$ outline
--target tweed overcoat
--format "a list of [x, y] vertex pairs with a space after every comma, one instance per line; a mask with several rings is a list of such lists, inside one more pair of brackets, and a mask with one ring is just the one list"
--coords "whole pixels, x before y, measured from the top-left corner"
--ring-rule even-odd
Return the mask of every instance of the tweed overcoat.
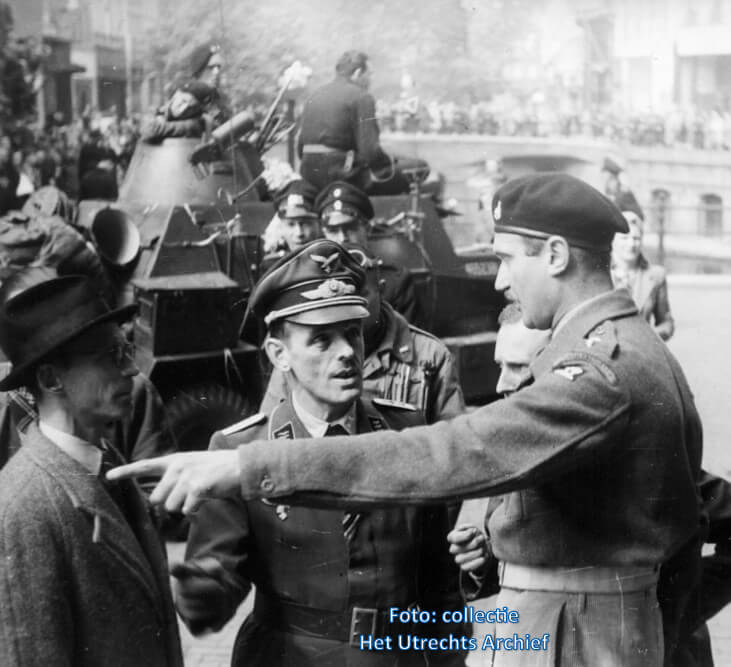
[[177, 623], [171, 598], [165, 553], [136, 484], [125, 482], [122, 488], [128, 505], [129, 522], [98, 478], [41, 434], [36, 424], [30, 424], [19, 451], [0, 472], [0, 664], [4, 667], [48, 666], [183, 667]]

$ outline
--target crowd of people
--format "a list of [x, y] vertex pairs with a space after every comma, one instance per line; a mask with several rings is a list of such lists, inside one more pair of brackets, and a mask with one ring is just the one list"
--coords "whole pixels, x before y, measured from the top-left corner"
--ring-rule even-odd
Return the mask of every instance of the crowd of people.
[[0, 211], [17, 208], [31, 192], [48, 185], [58, 187], [74, 201], [97, 194], [84, 188], [84, 178], [91, 170], [101, 170], [108, 174], [107, 180], [114, 182], [111, 199], [116, 199], [116, 184], [121, 181], [133, 153], [139, 134], [139, 121], [134, 117], [119, 118], [113, 111], [110, 115], [88, 112], [76, 121], [67, 124], [57, 115], [52, 116], [43, 130], [23, 125], [7, 129], [5, 135], [0, 138], [0, 173], [4, 177], [0, 184]]
[[667, 113], [623, 112], [594, 108], [579, 110], [563, 109], [564, 105], [530, 101], [519, 103], [513, 99], [459, 105], [453, 101], [422, 101], [415, 97], [406, 97], [396, 101], [378, 100], [378, 115], [384, 130], [444, 134], [477, 134], [497, 136], [544, 137], [580, 137], [606, 140], [614, 143], [644, 146], [680, 147], [713, 150], [731, 150], [731, 112], [718, 109], [704, 110], [698, 109], [672, 110]]
[[[264, 334], [256, 341], [272, 371], [258, 412], [213, 434], [208, 451], [164, 455], [171, 442], [138, 452], [143, 430], [132, 427], [158, 410], [153, 391], [140, 375], [127, 325], [136, 306], [113, 307], [100, 295], [98, 281], [83, 275], [50, 274], [33, 260], [9, 274], [0, 286], [0, 346], [12, 365], [1, 381], [0, 469], [0, 663], [9, 667], [46, 664], [180, 667], [183, 662], [176, 613], [194, 634], [219, 630], [255, 588], [253, 609], [236, 636], [231, 665], [464, 667], [467, 654], [478, 649], [459, 615], [474, 597], [492, 595], [490, 604], [520, 624], [496, 624], [485, 657], [494, 665], [607, 665], [649, 667], [710, 664], [710, 647], [703, 623], [728, 600], [707, 583], [701, 549], [706, 542], [728, 550], [729, 483], [702, 472], [702, 424], [683, 370], [664, 343], [674, 332], [664, 273], [641, 255], [642, 212], [620, 182], [607, 194], [563, 173], [537, 173], [500, 183], [490, 203], [499, 269], [493, 286], [515, 304], [501, 316], [501, 337], [495, 351], [504, 399], [467, 411], [453, 362], [444, 343], [416, 326], [421, 314], [407, 270], [382, 263], [368, 245], [374, 210], [369, 195], [409, 186], [401, 170], [418, 173], [424, 165], [395, 160], [380, 147], [367, 54], [350, 50], [337, 62], [334, 81], [315, 92], [304, 108], [300, 139], [301, 173], [273, 194], [274, 238], [263, 274], [249, 294], [247, 316]], [[191, 77], [159, 112], [142, 139], [155, 145], [171, 137], [213, 136], [196, 159], [218, 161], [224, 157], [218, 145], [251, 126], [250, 118], [228, 119], [216, 89], [222, 62], [215, 44], [195, 49]], [[190, 531], [184, 560], [168, 565], [148, 504], [190, 515]], [[455, 525], [461, 499], [490, 496], [484, 526]], [[108, 147], [90, 142], [89, 171], [107, 169]], [[133, 480], [155, 478], [146, 497]]]

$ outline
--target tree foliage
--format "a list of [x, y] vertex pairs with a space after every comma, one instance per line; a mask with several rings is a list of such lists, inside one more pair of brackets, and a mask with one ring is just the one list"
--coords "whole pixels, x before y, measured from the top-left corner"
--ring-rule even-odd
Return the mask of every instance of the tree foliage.
[[203, 3], [198, 0], [180, 0], [173, 4], [165, 4], [160, 21], [149, 38], [151, 54], [158, 62], [166, 80], [174, 85], [177, 79], [189, 75], [186, 69], [190, 53], [198, 45], [211, 39], [222, 45], [226, 62], [226, 88], [236, 105], [271, 99], [277, 87], [277, 80], [282, 71], [296, 59], [313, 69], [313, 86], [332, 78], [336, 60], [344, 50], [359, 49], [369, 54], [374, 71], [373, 87], [376, 96], [398, 96], [402, 76], [408, 72], [419, 94], [439, 98], [455, 98], [486, 79], [494, 78], [508, 51], [505, 44], [527, 28], [529, 0], [435, 0], [423, 3], [399, 3], [383, 0], [278, 0], [269, 4], [256, 0], [219, 0]]

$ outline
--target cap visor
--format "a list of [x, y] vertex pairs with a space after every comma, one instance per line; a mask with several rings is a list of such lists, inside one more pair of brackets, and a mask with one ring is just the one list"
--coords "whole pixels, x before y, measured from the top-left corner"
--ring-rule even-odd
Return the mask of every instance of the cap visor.
[[320, 308], [299, 313], [286, 317], [286, 320], [299, 324], [308, 325], [318, 325], [331, 324], [339, 322], [359, 319], [363, 319], [369, 316], [369, 312], [365, 307], [358, 305], [332, 305], [334, 306]]
[[359, 222], [359, 217], [346, 213], [334, 211], [328, 215], [325, 223], [327, 227], [331, 227], [344, 225]]

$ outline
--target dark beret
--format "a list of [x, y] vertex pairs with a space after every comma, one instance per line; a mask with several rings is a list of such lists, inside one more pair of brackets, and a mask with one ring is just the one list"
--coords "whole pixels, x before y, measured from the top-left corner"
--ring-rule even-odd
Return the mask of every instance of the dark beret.
[[365, 280], [365, 273], [357, 260], [342, 246], [332, 241], [321, 239], [308, 244], [278, 260], [257, 283], [249, 300], [249, 311], [268, 325], [277, 320], [284, 319], [304, 324], [317, 325], [367, 317], [366, 300], [359, 295]]
[[204, 70], [212, 55], [220, 50], [220, 46], [209, 43], [207, 44], [200, 45], [194, 49], [189, 58], [189, 65], [191, 76], [196, 77]]
[[492, 203], [492, 211], [495, 224], [495, 233], [512, 233], [535, 238], [547, 238], [553, 235], [563, 236], [571, 245], [589, 249], [610, 250], [615, 233], [628, 233], [627, 223], [620, 211], [610, 200], [597, 190], [580, 179], [558, 172], [546, 172], [533, 174], [508, 181], [495, 192]]
[[346, 182], [336, 181], [323, 189], [316, 199], [315, 206], [324, 225], [328, 227], [334, 227], [355, 221], [368, 222], [374, 217], [375, 213], [368, 195], [356, 187]]
[[298, 179], [291, 182], [273, 194], [273, 202], [280, 218], [298, 218], [305, 217], [318, 218], [317, 213], [315, 211], [315, 200], [318, 194], [318, 189], [310, 183], [302, 179]]

